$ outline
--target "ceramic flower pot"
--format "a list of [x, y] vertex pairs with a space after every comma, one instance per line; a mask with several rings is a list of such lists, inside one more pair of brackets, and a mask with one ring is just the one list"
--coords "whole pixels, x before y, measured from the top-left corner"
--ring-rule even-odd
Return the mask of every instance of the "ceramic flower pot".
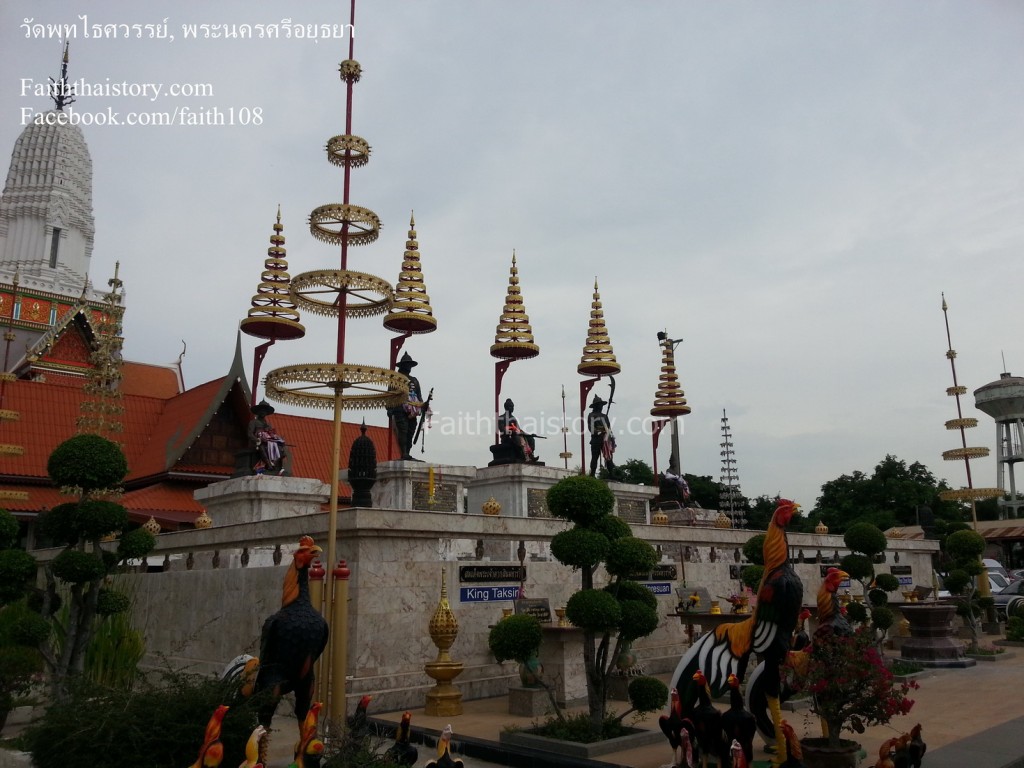
[[859, 743], [848, 740], [840, 740], [840, 747], [830, 747], [827, 738], [805, 738], [800, 741], [803, 754], [803, 762], [807, 768], [856, 768], [861, 747]]

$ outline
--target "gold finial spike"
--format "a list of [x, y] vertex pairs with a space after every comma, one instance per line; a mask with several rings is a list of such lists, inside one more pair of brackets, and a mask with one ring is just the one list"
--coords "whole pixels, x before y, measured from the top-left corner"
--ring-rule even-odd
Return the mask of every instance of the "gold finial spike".
[[303, 337], [305, 333], [296, 304], [292, 301], [289, 290], [291, 281], [287, 263], [280, 204], [278, 204], [277, 216], [273, 228], [261, 278], [246, 318], [241, 321], [240, 329], [248, 335], [270, 340], [290, 340]]
[[437, 321], [434, 317], [425, 284], [415, 228], [414, 213], [410, 213], [410, 226], [400, 274], [395, 288], [392, 306], [384, 318], [383, 323], [384, 327], [397, 333], [405, 333], [420, 334], [433, 332], [437, 327]]
[[494, 344], [490, 347], [490, 355], [500, 360], [515, 360], [532, 358], [539, 354], [539, 347], [534, 341], [533, 333], [521, 294], [515, 250], [513, 250], [512, 264], [510, 269], [508, 288], [504, 308], [497, 325]]
[[577, 369], [579, 374], [589, 376], [612, 375], [619, 373], [621, 368], [616, 359], [605, 322], [602, 304], [600, 298], [597, 278], [595, 277], [593, 297], [587, 337], [579, 365]]

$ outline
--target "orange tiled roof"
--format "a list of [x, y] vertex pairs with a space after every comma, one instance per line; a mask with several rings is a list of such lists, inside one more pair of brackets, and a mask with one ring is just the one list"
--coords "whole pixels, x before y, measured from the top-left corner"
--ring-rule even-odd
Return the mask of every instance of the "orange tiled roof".
[[168, 366], [161, 366], [130, 362], [124, 362], [122, 366], [122, 378], [120, 384], [120, 390], [123, 395], [140, 395], [165, 399], [171, 398], [181, 393], [178, 373], [172, 368]]

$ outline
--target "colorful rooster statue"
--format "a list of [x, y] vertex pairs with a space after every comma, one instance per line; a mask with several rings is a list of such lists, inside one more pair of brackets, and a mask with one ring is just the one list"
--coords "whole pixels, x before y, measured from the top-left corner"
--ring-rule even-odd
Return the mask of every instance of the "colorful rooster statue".
[[300, 737], [294, 751], [294, 759], [288, 768], [319, 768], [325, 745], [318, 737], [318, 719], [322, 704], [315, 701], [309, 708], [308, 712], [300, 728]]
[[209, 720], [205, 730], [204, 739], [196, 760], [189, 768], [217, 768], [222, 762], [224, 755], [224, 747], [220, 739], [223, 720], [229, 708], [225, 705], [221, 705], [215, 711]]
[[284, 580], [281, 610], [266, 619], [262, 628], [259, 667], [255, 684], [256, 692], [270, 690], [272, 694], [271, 702], [259, 711], [259, 722], [268, 729], [280, 698], [286, 693], [295, 692], [295, 711], [301, 738], [303, 723], [311, 706], [314, 687], [314, 665], [326, 646], [328, 637], [328, 624], [311, 602], [309, 592], [308, 569], [321, 550], [309, 536], [302, 536]]
[[408, 766], [413, 766], [418, 758], [418, 749], [410, 744], [411, 734], [411, 715], [410, 711], [405, 711], [395, 734], [395, 742], [385, 753], [385, 757], [399, 765]]
[[804, 761], [803, 763], [802, 749], [800, 742], [793, 728], [787, 721], [783, 720], [781, 728], [785, 742], [787, 755], [787, 759], [781, 764], [781, 768], [806, 768]]
[[443, 730], [437, 745], [437, 752], [438, 756], [436, 760], [426, 763], [425, 768], [464, 768], [464, 761], [451, 757], [451, 741], [453, 733], [451, 724], [447, 724]]
[[[850, 634], [853, 630], [840, 608], [838, 594], [842, 584], [850, 576], [839, 568], [829, 568], [817, 594], [818, 625], [809, 644], [800, 650], [792, 650], [787, 655], [784, 668], [788, 678], [786, 687], [780, 692], [780, 700], [785, 700], [794, 693], [802, 689], [802, 681], [806, 674], [814, 638], [819, 638], [829, 633]], [[766, 684], [767, 668], [762, 664], [753, 671], [747, 686], [747, 706], [755, 716], [758, 730], [768, 745], [777, 743], [774, 722], [769, 711], [768, 696]]]
[[268, 737], [266, 729], [262, 725], [258, 725], [252, 732], [246, 744], [245, 751], [245, 759], [239, 766], [239, 768], [266, 768], [266, 756], [268, 744]]
[[[779, 499], [766, 534], [763, 547], [764, 573], [758, 591], [755, 611], [747, 620], [721, 625], [695, 642], [680, 661], [672, 677], [672, 684], [680, 691], [683, 715], [688, 716], [693, 710], [698, 696], [696, 687], [690, 682], [698, 670], [704, 674], [713, 696], [724, 694], [730, 673], [742, 680], [752, 651], [759, 654], [766, 669], [763, 686], [776, 734], [776, 742], [782, 744], [780, 696], [780, 671], [790, 649], [791, 638], [802, 606], [803, 586], [790, 561], [786, 529], [792, 517], [799, 513], [799, 505], [787, 499]], [[776, 754], [776, 765], [781, 763], [786, 755]]]

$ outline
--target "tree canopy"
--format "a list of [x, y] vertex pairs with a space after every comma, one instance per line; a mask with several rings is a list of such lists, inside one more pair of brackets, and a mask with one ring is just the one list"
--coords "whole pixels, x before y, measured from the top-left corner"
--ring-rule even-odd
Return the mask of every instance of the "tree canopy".
[[940, 491], [949, 488], [944, 482], [938, 482], [926, 466], [919, 462], [909, 463], [887, 454], [870, 475], [858, 470], [822, 484], [821, 493], [809, 518], [823, 520], [832, 533], [842, 533], [855, 522], [869, 522], [884, 530], [896, 526], [907, 526], [918, 524], [918, 508], [929, 507], [938, 520], [955, 520], [961, 517], [956, 503], [942, 501], [939, 497]]

